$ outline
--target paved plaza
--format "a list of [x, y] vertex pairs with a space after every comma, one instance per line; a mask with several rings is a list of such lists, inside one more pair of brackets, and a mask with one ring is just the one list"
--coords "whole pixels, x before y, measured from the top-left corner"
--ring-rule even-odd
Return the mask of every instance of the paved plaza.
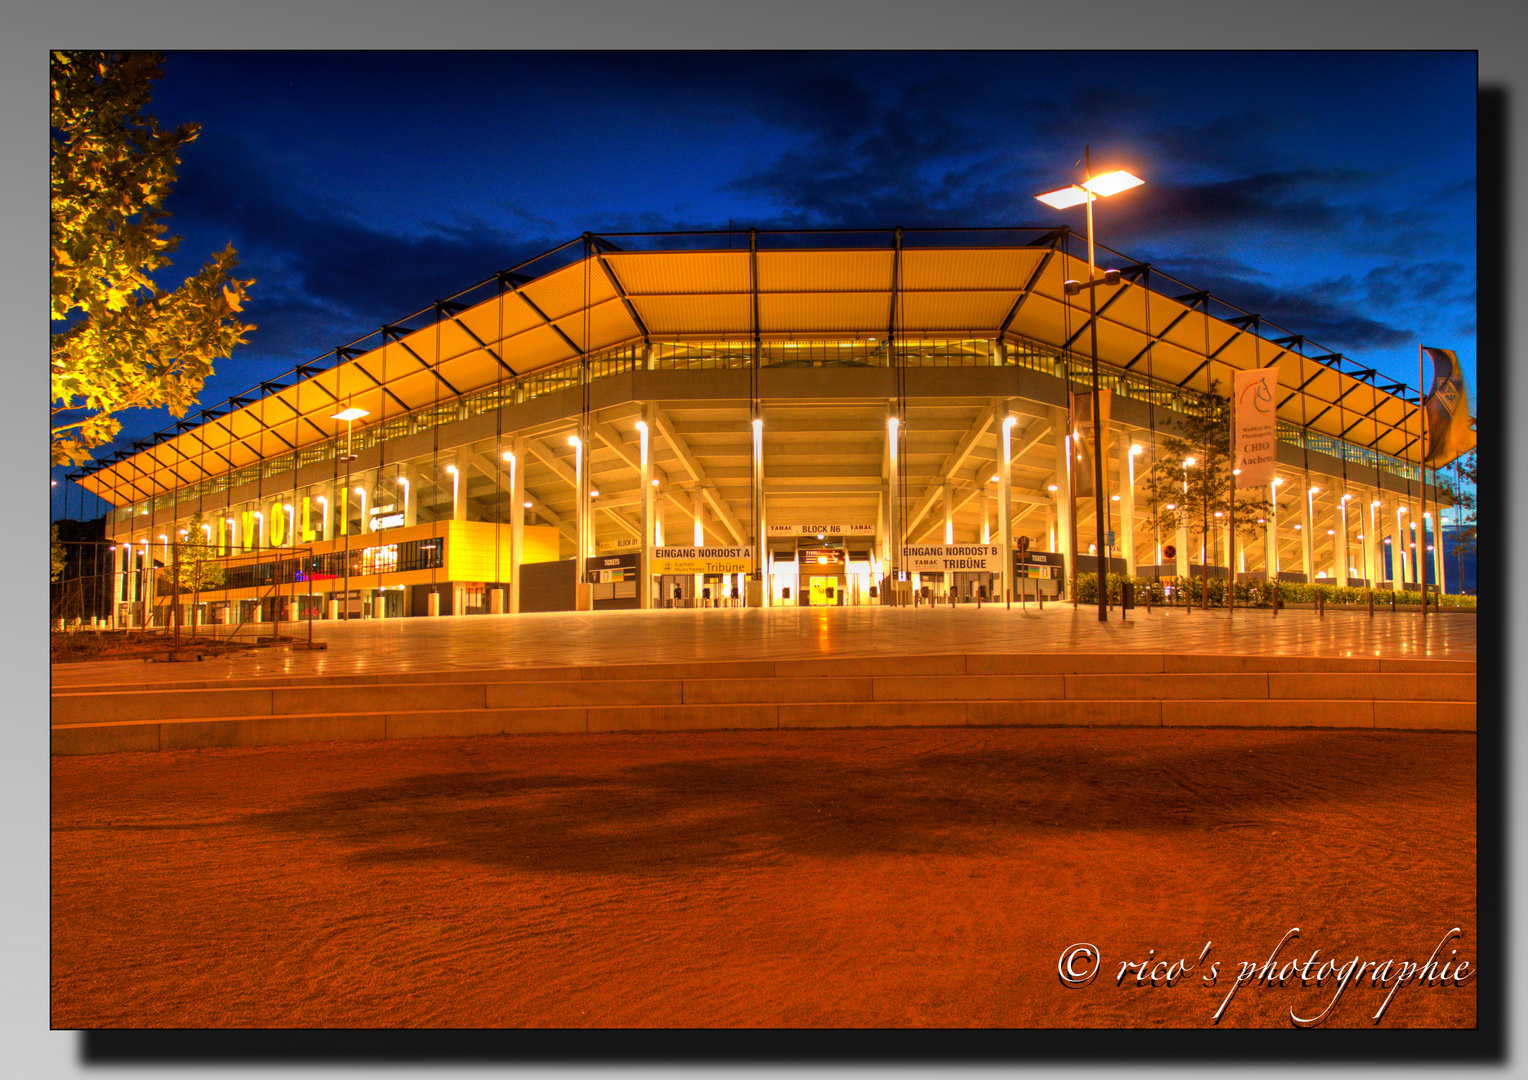
[[[326, 650], [259, 649], [231, 657], [173, 664], [115, 660], [53, 666], [52, 679], [56, 691], [121, 683], [179, 682], [270, 676], [413, 672], [515, 667], [959, 653], [1146, 652], [1475, 660], [1477, 644], [1475, 614], [1377, 611], [1371, 619], [1366, 609], [1315, 611], [1250, 609], [1226, 610], [1137, 609], [1124, 620], [1116, 608], [1107, 623], [1098, 622], [1096, 607], [1049, 603], [1044, 610], [983, 606], [896, 608], [877, 607], [627, 611], [423, 618], [313, 623], [312, 635]], [[283, 634], [306, 635], [307, 626], [282, 625]]]

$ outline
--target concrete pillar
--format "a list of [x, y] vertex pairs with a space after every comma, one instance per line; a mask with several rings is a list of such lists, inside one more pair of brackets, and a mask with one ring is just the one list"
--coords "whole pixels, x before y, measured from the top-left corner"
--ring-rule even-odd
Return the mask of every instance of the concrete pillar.
[[1063, 554], [1065, 564], [1062, 575], [1062, 597], [1069, 594], [1072, 570], [1075, 566], [1076, 548], [1072, 525], [1073, 505], [1070, 462], [1070, 441], [1068, 437], [1069, 414], [1065, 407], [1051, 407], [1052, 431], [1056, 472], [1054, 509], [1057, 539], [1055, 551]]
[[403, 523], [404, 527], [410, 527], [417, 524], [417, 501], [414, 496], [417, 474], [410, 466], [405, 465], [400, 470], [397, 482], [398, 490], [402, 500]]
[[1412, 581], [1409, 562], [1407, 556], [1409, 531], [1406, 526], [1406, 517], [1404, 509], [1398, 499], [1392, 518], [1395, 524], [1391, 547], [1396, 587], [1401, 589]]
[[451, 481], [452, 499], [452, 519], [456, 521], [465, 521], [467, 506], [466, 478], [462, 470], [456, 464], [446, 466]]
[[901, 419], [896, 413], [894, 406], [887, 406], [887, 444], [888, 476], [886, 485], [888, 534], [890, 553], [888, 579], [897, 596], [902, 592], [897, 586], [895, 571], [904, 568], [901, 550], [903, 539], [901, 535], [898, 474], [899, 468], [898, 448]]
[[1369, 579], [1369, 588], [1374, 588], [1374, 584], [1384, 575], [1380, 573], [1380, 560], [1374, 552], [1380, 542], [1380, 510], [1377, 492], [1366, 492], [1360, 497], [1364, 500], [1359, 520], [1363, 523], [1363, 575]]
[[1440, 593], [1445, 591], [1445, 585], [1442, 531], [1439, 522], [1441, 518], [1441, 512], [1430, 511], [1428, 516], [1432, 531], [1431, 551], [1434, 579]]
[[358, 510], [358, 534], [364, 534], [370, 532], [368, 498], [367, 494], [369, 486], [363, 476], [352, 476], [350, 496], [355, 499]]
[[573, 448], [575, 469], [575, 546], [576, 580], [579, 585], [583, 584], [584, 560], [589, 556], [589, 509], [588, 500], [583, 496], [587, 486], [584, 476], [585, 464], [585, 449], [579, 436], [571, 436], [568, 441]]
[[326, 485], [317, 489], [318, 494], [315, 500], [320, 512], [320, 541], [330, 541], [335, 537], [335, 519], [339, 510], [334, 503], [334, 485]]
[[521, 609], [521, 582], [524, 553], [525, 494], [524, 481], [526, 456], [524, 438], [518, 436], [513, 439], [511, 453], [511, 551], [509, 609], [510, 613], [519, 613]]
[[750, 434], [752, 439], [751, 454], [752, 496], [757, 512], [753, 525], [752, 545], [755, 551], [755, 565], [757, 581], [748, 582], [743, 593], [746, 605], [762, 607], [770, 604], [771, 577], [765, 518], [762, 403], [759, 404], [760, 414], [752, 417]]
[[1300, 521], [1297, 527], [1300, 531], [1302, 548], [1302, 569], [1307, 583], [1315, 583], [1313, 520], [1313, 501], [1315, 493], [1311, 491], [1311, 485], [1307, 475], [1300, 500]]
[[[638, 421], [639, 447], [639, 482], [641, 494], [640, 525], [642, 536], [638, 590], [640, 609], [651, 608], [652, 602], [655, 537], [655, 512], [656, 490], [653, 484], [652, 437], [653, 425], [652, 404], [645, 402], [642, 406], [642, 418]], [[645, 348], [650, 356], [650, 345]]]
[[1265, 579], [1269, 581], [1277, 581], [1277, 550], [1278, 486], [1270, 483], [1269, 492], [1270, 507], [1264, 519], [1264, 539]]
[[949, 545], [954, 543], [953, 508], [952, 489], [948, 476], [943, 481], [942, 488], [944, 519], [944, 544]]
[[1122, 430], [1119, 445], [1119, 464], [1120, 482], [1118, 490], [1120, 498], [1120, 522], [1119, 549], [1125, 560], [1125, 573], [1134, 577], [1137, 572], [1134, 523], [1135, 519], [1135, 490], [1136, 476], [1134, 446], [1128, 431]]
[[1054, 495], [1046, 507], [1048, 543], [1047, 551], [1053, 552], [1057, 550], [1057, 513]]
[[[704, 502], [702, 489], [697, 481], [696, 487], [692, 489], [693, 539], [694, 547], [699, 548], [704, 546], [704, 528], [703, 524]], [[704, 575], [697, 573], [694, 577], [694, 589], [693, 596], [698, 607], [704, 585]]]
[[1011, 437], [1016, 418], [1009, 415], [1007, 401], [1002, 401], [995, 406], [995, 421], [999, 427], [1000, 445], [998, 465], [1000, 482], [999, 545], [1001, 552], [1001, 596], [993, 599], [1004, 599], [1012, 596], [1014, 581], [1012, 522], [1013, 518], [1012, 495], [1012, 452]]
[[981, 544], [991, 544], [991, 531], [990, 527], [991, 509], [991, 497], [990, 488], [984, 491], [981, 498], [982, 509]]
[[1352, 502], [1351, 492], [1344, 490], [1337, 497], [1335, 517], [1334, 558], [1336, 565], [1336, 579], [1339, 586], [1346, 587], [1349, 583], [1348, 519], [1350, 506]]

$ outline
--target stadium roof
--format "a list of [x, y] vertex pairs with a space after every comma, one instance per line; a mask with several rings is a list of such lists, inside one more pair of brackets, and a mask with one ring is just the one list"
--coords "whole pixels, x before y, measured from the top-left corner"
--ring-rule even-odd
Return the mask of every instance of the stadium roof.
[[[345, 424], [331, 418], [342, 407], [357, 406], [377, 417], [430, 406], [618, 346], [647, 342], [839, 339], [1005, 339], [1036, 344], [1083, 359], [1090, 354], [1087, 293], [1067, 297], [1062, 283], [1089, 276], [1082, 246], [1068, 228], [586, 235], [201, 412], [72, 476], [99, 496], [117, 503], [175, 489], [343, 434]], [[1416, 454], [1417, 406], [1402, 399], [1406, 386], [1101, 246], [1098, 264], [1122, 270], [1121, 285], [1097, 289], [1099, 362], [1192, 390], [1229, 389], [1231, 369], [1280, 366], [1279, 419], [1401, 458]]]

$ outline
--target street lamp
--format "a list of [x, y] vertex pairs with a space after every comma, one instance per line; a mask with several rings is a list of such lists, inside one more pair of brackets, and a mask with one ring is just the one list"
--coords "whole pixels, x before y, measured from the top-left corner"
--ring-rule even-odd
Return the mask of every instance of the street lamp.
[[349, 621], [349, 568], [348, 493], [350, 486], [352, 462], [358, 458], [352, 450], [353, 422], [369, 414], [368, 410], [350, 406], [329, 418], [346, 421], [347, 427], [347, 441], [345, 454], [339, 457], [346, 465], [345, 498], [341, 500], [341, 504], [346, 506], [343, 527], [345, 537], [344, 554], [344, 588], [343, 621]]
[[[1081, 203], [1087, 206], [1088, 266], [1088, 282], [1092, 370], [1091, 400], [1094, 434], [1095, 508], [1097, 529], [1099, 621], [1107, 621], [1108, 603], [1106, 567], [1104, 476], [1098, 361], [1096, 287], [1100, 282], [1096, 275], [1094, 253], [1093, 200], [1142, 185], [1141, 179], [1123, 170], [1112, 171], [1096, 177], [1091, 176], [1090, 148], [1085, 147], [1084, 167], [1085, 179], [1081, 185], [1074, 184], [1036, 196], [1038, 200], [1057, 209], [1064, 209]], [[1117, 286], [1120, 282], [1120, 271], [1107, 269], [1102, 279], [1103, 284]], [[1081, 291], [1081, 282], [1066, 281], [1063, 288], [1066, 295], [1075, 295]]]

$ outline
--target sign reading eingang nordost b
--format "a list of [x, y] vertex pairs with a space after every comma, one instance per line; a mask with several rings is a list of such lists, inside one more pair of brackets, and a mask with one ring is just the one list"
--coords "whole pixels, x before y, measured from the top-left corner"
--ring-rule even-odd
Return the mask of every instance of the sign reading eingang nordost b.
[[979, 572], [1002, 573], [1001, 547], [993, 544], [968, 544], [964, 545], [910, 545], [902, 547], [903, 565], [907, 570], [919, 572]]
[[734, 547], [658, 547], [654, 549], [653, 566], [649, 572], [653, 574], [718, 574], [751, 573], [754, 568], [754, 552], [751, 546]]

